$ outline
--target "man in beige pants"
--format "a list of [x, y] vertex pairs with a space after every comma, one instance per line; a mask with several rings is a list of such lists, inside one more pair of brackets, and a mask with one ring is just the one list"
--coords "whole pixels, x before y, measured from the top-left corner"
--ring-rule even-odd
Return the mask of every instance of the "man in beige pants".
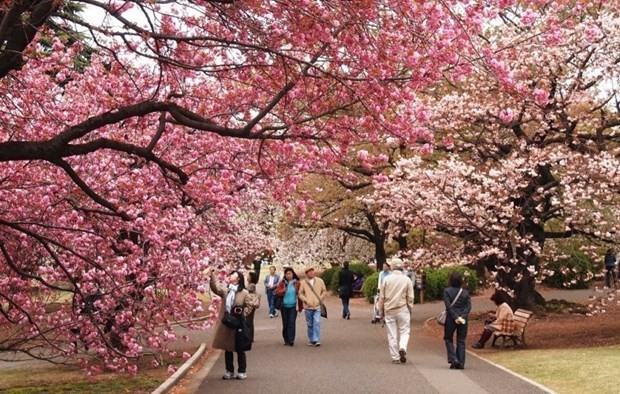
[[410, 328], [411, 314], [414, 302], [414, 295], [412, 281], [403, 273], [403, 264], [402, 260], [394, 258], [389, 265], [392, 267], [392, 274], [386, 277], [381, 284], [380, 295], [378, 301], [378, 309], [385, 320], [390, 353], [393, 364], [401, 364], [406, 362], [406, 356], [410, 333]]

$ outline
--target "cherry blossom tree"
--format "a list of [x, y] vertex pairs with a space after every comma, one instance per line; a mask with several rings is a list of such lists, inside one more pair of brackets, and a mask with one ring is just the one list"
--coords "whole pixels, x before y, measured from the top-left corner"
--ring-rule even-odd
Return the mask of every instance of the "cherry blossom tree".
[[[396, 140], [388, 140], [380, 144], [362, 144], [358, 146], [352, 146], [348, 155], [342, 158], [336, 163], [323, 171], [306, 175], [298, 185], [297, 192], [305, 203], [294, 220], [294, 226], [309, 229], [333, 229], [344, 233], [348, 238], [353, 237], [368, 243], [375, 250], [365, 256], [356, 256], [355, 259], [368, 260], [369, 256], [374, 256], [379, 270], [386, 261], [388, 253], [388, 222], [379, 220], [374, 212], [363, 199], [373, 193], [373, 178], [391, 170], [395, 161], [400, 157], [401, 148]], [[407, 249], [407, 238], [403, 236], [398, 238], [400, 249]]]
[[478, 40], [479, 57], [472, 62], [472, 73], [459, 79], [446, 79], [444, 83], [426, 91], [426, 102], [431, 110], [428, 126], [435, 132], [435, 153], [401, 160], [391, 177], [378, 180], [375, 206], [387, 219], [402, 218], [412, 226], [426, 228], [456, 237], [451, 250], [451, 263], [484, 262], [497, 276], [498, 285], [513, 291], [516, 306], [532, 307], [543, 300], [534, 291], [536, 281], [554, 273], [545, 269], [544, 262], [554, 258], [556, 240], [578, 239], [583, 249], [591, 254], [620, 241], [619, 212], [620, 158], [620, 107], [618, 93], [620, 50], [618, 11], [613, 2], [591, 1], [565, 5], [551, 2], [540, 5], [521, 3], [503, 11]]
[[136, 372], [132, 360], [141, 355], [162, 351], [175, 337], [173, 322], [203, 314], [199, 294], [205, 290], [202, 270], [234, 257], [252, 242], [237, 243], [239, 204], [253, 192], [268, 186], [275, 198], [286, 202], [303, 172], [333, 164], [358, 140], [377, 142], [389, 134], [405, 141], [415, 141], [420, 130], [409, 125], [422, 115], [409, 105], [416, 91], [435, 81], [447, 67], [455, 76], [468, 70], [458, 54], [471, 56], [471, 38], [479, 32], [488, 9], [467, 1], [403, 1], [391, 0], [326, 1], [290, 0], [270, 2], [252, 0], [154, 1], [79, 0], [72, 2], [41, 0], [5, 0], [0, 3], [0, 274], [0, 350], [21, 352], [51, 361], [79, 360], [86, 368]]

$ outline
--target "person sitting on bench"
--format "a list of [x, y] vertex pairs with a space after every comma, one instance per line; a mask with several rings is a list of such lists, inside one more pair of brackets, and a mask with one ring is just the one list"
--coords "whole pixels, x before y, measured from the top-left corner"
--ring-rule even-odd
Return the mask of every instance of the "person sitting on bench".
[[498, 290], [491, 296], [491, 300], [497, 305], [496, 313], [490, 313], [488, 318], [485, 322], [485, 327], [479, 341], [475, 343], [471, 346], [476, 349], [480, 349], [484, 348], [486, 341], [492, 336], [494, 331], [507, 332], [513, 332], [515, 329], [514, 315], [512, 310], [506, 301], [507, 301], [508, 297], [504, 292]]

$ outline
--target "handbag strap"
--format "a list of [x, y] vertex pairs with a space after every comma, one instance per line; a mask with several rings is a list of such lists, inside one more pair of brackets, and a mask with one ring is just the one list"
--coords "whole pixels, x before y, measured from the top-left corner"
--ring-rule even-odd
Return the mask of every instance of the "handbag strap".
[[450, 306], [453, 307], [456, 301], [459, 297], [461, 294], [463, 290], [463, 288], [460, 288], [460, 289], [455, 298], [452, 302]]

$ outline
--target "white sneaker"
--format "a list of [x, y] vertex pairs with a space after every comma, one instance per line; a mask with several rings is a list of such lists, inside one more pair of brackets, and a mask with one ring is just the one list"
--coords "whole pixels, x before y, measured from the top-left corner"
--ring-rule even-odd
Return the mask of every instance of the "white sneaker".
[[245, 373], [239, 373], [236, 375], [236, 379], [241, 380], [245, 380], [247, 378], [247, 374]]
[[275, 315], [271, 314], [270, 313], [269, 318], [274, 318], [274, 316]]
[[222, 379], [227, 380], [231, 380], [233, 377], [233, 373], [228, 371], [226, 371], [222, 378]]
[[274, 317], [278, 317], [279, 315], [279, 313], [277, 312], [275, 312]]

